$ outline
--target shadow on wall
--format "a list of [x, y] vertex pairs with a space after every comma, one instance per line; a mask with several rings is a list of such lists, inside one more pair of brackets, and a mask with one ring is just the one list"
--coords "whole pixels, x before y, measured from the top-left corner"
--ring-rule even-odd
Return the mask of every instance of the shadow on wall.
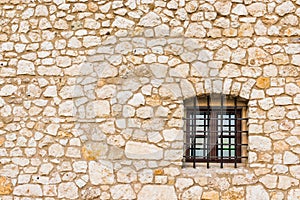
[[[181, 37], [163, 38], [146, 38], [139, 36], [134, 36], [130, 38], [125, 38], [116, 32], [115, 36], [108, 36], [97, 49], [95, 54], [90, 56], [81, 66], [80, 75], [76, 78], [76, 83], [73, 87], [73, 102], [70, 102], [76, 113], [76, 134], [80, 137], [84, 145], [82, 151], [85, 158], [89, 160], [106, 160], [120, 162], [131, 160], [163, 161], [165, 166], [173, 164], [178, 165], [182, 164], [184, 132], [183, 133], [184, 100], [199, 95], [217, 93], [222, 93], [249, 99], [250, 92], [256, 81], [252, 78], [246, 78], [239, 80], [234, 78], [241, 76], [241, 67], [234, 64], [224, 64], [222, 60], [226, 60], [226, 49], [222, 50], [224, 54], [218, 53], [213, 61], [213, 53], [206, 48], [201, 40]], [[164, 53], [168, 56], [149, 53], [155, 51], [159, 54]]]

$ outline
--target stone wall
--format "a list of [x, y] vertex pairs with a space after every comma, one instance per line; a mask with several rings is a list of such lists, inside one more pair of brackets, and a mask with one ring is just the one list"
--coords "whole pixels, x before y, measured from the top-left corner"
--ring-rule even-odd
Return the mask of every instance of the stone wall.
[[[220, 0], [178, 1], [131, 0], [125, 1], [67, 0], [0, 0], [0, 141], [0, 199], [154, 199], [200, 199], [295, 200], [300, 198], [299, 180], [300, 176], [300, 80], [299, 75], [300, 57], [299, 0], [285, 1]], [[221, 93], [242, 98], [248, 100], [248, 160], [235, 168], [228, 163], [222, 169], [217, 164], [208, 169], [199, 163], [195, 169], [183, 161], [184, 149], [184, 100], [194, 96], [214, 93]]]

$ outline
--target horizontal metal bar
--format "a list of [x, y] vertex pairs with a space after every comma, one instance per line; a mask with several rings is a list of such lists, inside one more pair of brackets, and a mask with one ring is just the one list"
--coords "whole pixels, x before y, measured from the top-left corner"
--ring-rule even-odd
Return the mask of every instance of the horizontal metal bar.
[[[214, 146], [221, 145], [222, 143], [185, 143], [183, 144], [187, 146], [188, 144], [199, 145], [205, 144], [207, 146]], [[231, 145], [244, 146], [248, 146], [248, 144], [234, 144], [232, 143], [228, 144], [224, 144], [224, 142], [223, 145]], [[189, 148], [192, 149], [194, 148]]]
[[[248, 158], [248, 156], [235, 156], [237, 157], [233, 156], [229, 157], [227, 156], [223, 156], [223, 158], [228, 159], [228, 158], [232, 159], [239, 158]], [[187, 155], [183, 157], [188, 158], [192, 158], [190, 159], [195, 158], [199, 158], [204, 159], [208, 157], [208, 156], [187, 156]], [[211, 158], [220, 158], [220, 156], [209, 156]]]
[[[203, 131], [199, 130], [195, 131], [190, 131], [184, 130], [185, 133], [218, 133], [222, 131]], [[246, 130], [242, 131], [235, 131], [237, 132], [233, 131], [223, 131], [223, 133], [237, 133], [235, 132], [240, 133], [248, 133], [248, 131]]]
[[218, 120], [231, 120], [238, 121], [247, 120], [250, 118], [211, 118], [207, 117], [205, 118], [181, 118], [184, 120], [213, 120], [211, 119]]
[[[210, 110], [219, 110], [223, 107], [221, 106], [210, 106], [209, 110], [207, 107], [203, 106], [186, 106], [186, 110], [189, 111], [191, 110], [192, 112], [195, 108], [195, 110], [205, 111], [203, 112]], [[222, 108], [226, 110], [224, 111], [228, 111], [229, 110], [234, 112], [235, 107], [233, 106], [225, 106]], [[248, 106], [237, 106], [236, 109], [239, 110], [237, 109], [241, 110], [243, 108], [248, 108]]]

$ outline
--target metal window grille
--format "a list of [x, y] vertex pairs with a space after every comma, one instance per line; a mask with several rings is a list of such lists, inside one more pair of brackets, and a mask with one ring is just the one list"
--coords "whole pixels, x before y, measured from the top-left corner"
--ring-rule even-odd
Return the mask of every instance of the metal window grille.
[[234, 167], [237, 167], [237, 163], [241, 163], [242, 158], [248, 158], [242, 155], [242, 146], [248, 146], [242, 143], [242, 139], [243, 135], [248, 135], [247, 130], [243, 130], [242, 125], [242, 121], [248, 119], [242, 117], [242, 109], [246, 106], [237, 106], [237, 98], [234, 98], [234, 106], [228, 106], [224, 103], [225, 95], [220, 95], [220, 105], [210, 105], [210, 96], [206, 96], [206, 106], [199, 106], [197, 102], [197, 96], [193, 100], [193, 106], [186, 107], [186, 126], [185, 161], [194, 163], [192, 164], [195, 169], [197, 161], [206, 163], [208, 169], [211, 162], [220, 163], [220, 167], [223, 168], [223, 163], [234, 163]]

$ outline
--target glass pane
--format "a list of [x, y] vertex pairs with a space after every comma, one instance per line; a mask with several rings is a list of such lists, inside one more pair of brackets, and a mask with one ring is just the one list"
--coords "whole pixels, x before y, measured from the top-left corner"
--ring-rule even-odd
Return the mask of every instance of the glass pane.
[[231, 150], [231, 156], [234, 157], [235, 155], [235, 150]]

